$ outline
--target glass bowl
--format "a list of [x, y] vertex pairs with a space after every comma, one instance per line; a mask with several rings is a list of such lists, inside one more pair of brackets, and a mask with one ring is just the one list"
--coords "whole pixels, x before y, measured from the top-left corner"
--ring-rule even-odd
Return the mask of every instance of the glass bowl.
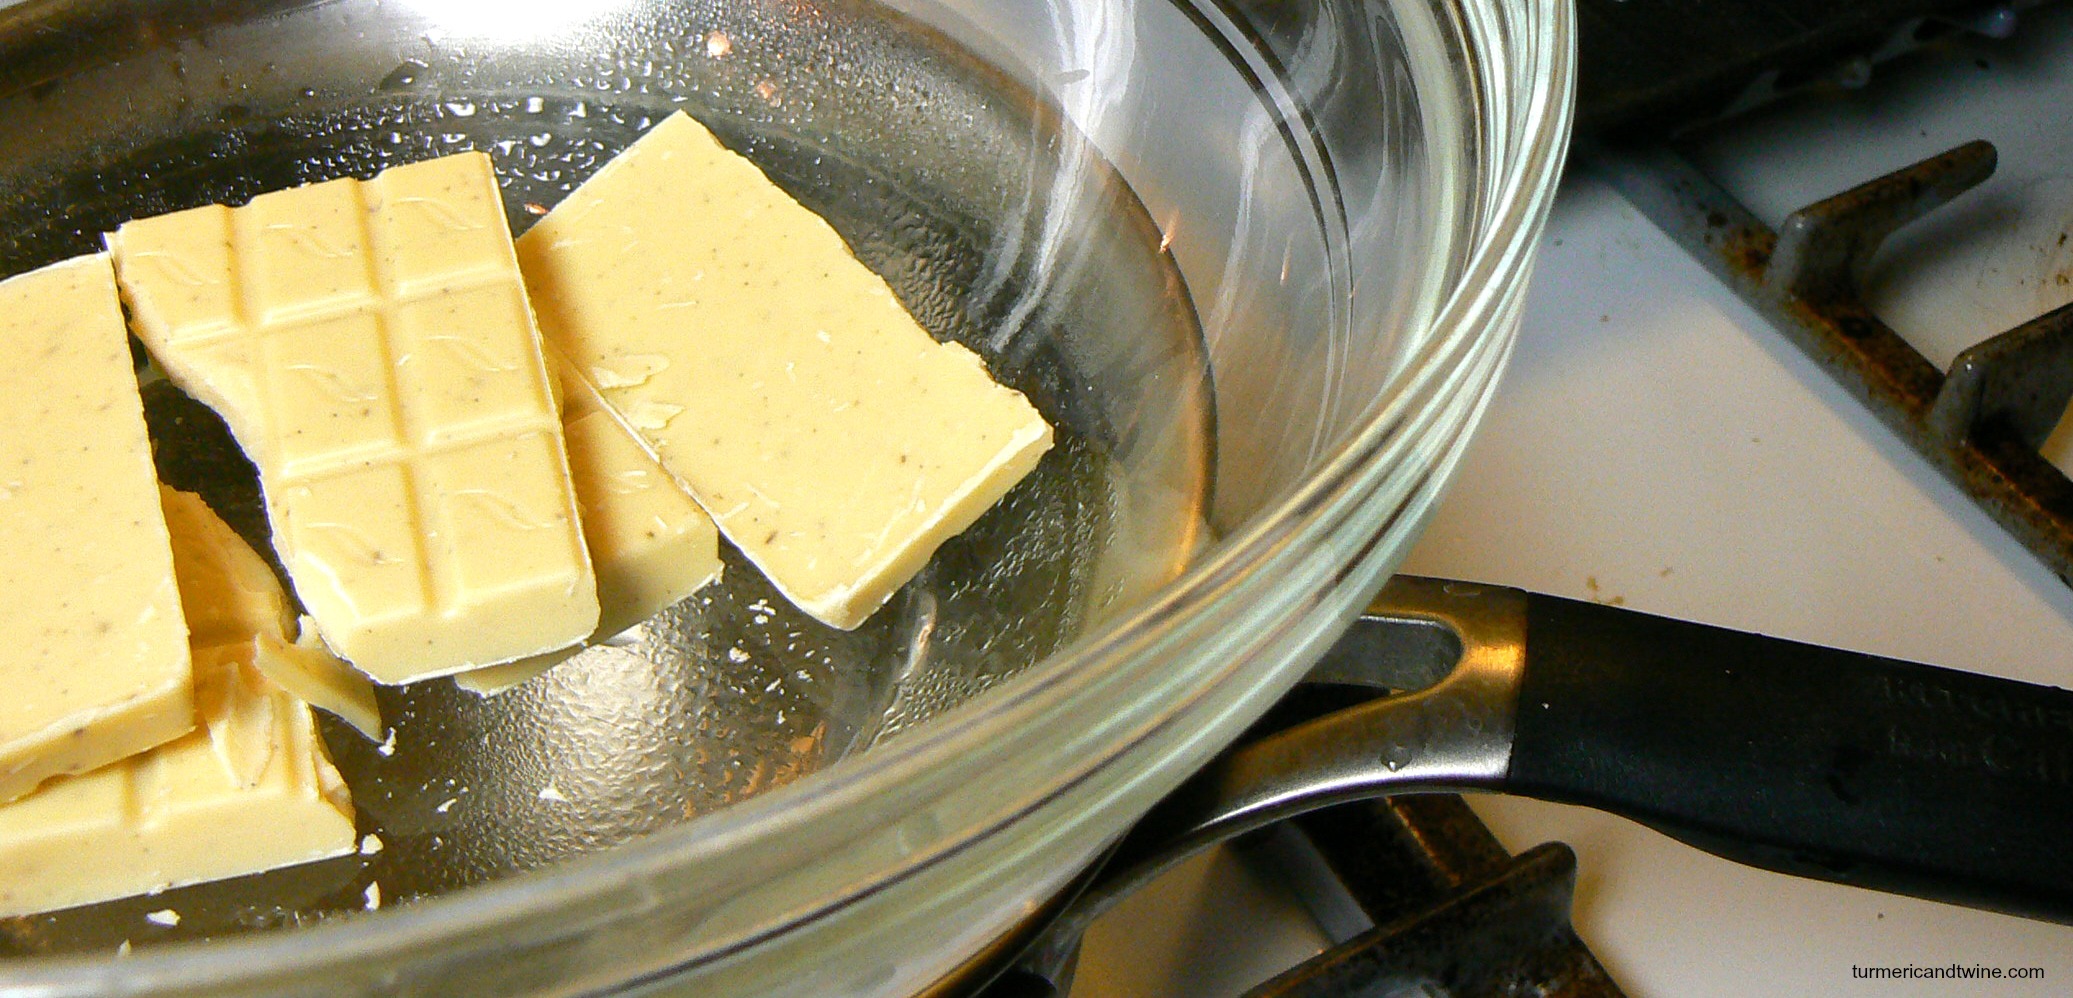
[[[31, 954], [0, 960], [0, 992], [38, 995], [915, 994], [948, 979], [1033, 917], [1144, 810], [1241, 731], [1294, 682], [1384, 581], [1436, 503], [1510, 349], [1532, 256], [1568, 142], [1573, 11], [1559, 0], [1050, 0], [1032, 5], [949, 0], [726, 0], [559, 5], [532, 0], [300, 0], [186, 8], [117, 0], [29, 0], [0, 7], [0, 220], [0, 274], [87, 250], [112, 220], [255, 190], [183, 183], [251, 151], [237, 136], [294, 132], [304, 144], [249, 185], [312, 180], [456, 147], [493, 147], [518, 227], [533, 213], [526, 191], [564, 189], [658, 113], [687, 105], [804, 199], [914, 201], [918, 220], [988, 216], [964, 270], [899, 272], [912, 239], [843, 232], [940, 334], [947, 322], [1110, 463], [1100, 531], [1064, 616], [972, 610], [1008, 650], [858, 681], [831, 677], [815, 764], [712, 799], [668, 802], [683, 819], [618, 829], [535, 863], [362, 913], [305, 919], [283, 906], [241, 930], [102, 947], [37, 945], [63, 922], [9, 919], [0, 929]], [[930, 636], [908, 598], [896, 631], [907, 662]], [[401, 102], [346, 127], [310, 108], [373, 107], [386, 94]], [[384, 708], [437, 714], [450, 701], [397, 695]], [[560, 169], [529, 174], [528, 146], [561, 150]], [[823, 178], [831, 161], [869, 168], [846, 188]], [[347, 769], [370, 750], [331, 740]], [[949, 288], [940, 316], [927, 288]]]

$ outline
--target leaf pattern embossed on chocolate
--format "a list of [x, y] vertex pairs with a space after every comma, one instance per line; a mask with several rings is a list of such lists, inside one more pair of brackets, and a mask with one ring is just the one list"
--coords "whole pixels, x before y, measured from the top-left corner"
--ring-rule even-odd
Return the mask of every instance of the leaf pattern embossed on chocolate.
[[473, 367], [489, 373], [504, 373], [520, 370], [521, 364], [518, 359], [499, 357], [477, 339], [459, 335], [433, 335], [428, 340], [441, 345]]
[[544, 517], [525, 509], [506, 495], [486, 489], [463, 489], [445, 493], [444, 498], [451, 500], [464, 500], [504, 524], [515, 529], [528, 531], [551, 529], [560, 525], [554, 517]]
[[399, 207], [407, 206], [419, 211], [435, 223], [449, 230], [462, 232], [479, 230], [485, 227], [481, 221], [472, 219], [443, 200], [424, 197], [403, 197], [396, 202]]
[[307, 382], [314, 385], [330, 396], [346, 403], [359, 403], [377, 401], [380, 397], [378, 390], [354, 385], [333, 368], [314, 364], [288, 364], [285, 369], [301, 374]]

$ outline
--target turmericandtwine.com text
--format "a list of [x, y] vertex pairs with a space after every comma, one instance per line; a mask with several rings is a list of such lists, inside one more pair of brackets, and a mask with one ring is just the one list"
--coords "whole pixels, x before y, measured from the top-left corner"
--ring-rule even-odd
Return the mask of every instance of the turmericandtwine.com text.
[[1944, 979], [1957, 980], [2043, 980], [2046, 972], [2040, 967], [2010, 967], [1952, 964], [1938, 966], [1905, 965], [1893, 966], [1851, 966], [1852, 977], [1856, 979], [1887, 980]]

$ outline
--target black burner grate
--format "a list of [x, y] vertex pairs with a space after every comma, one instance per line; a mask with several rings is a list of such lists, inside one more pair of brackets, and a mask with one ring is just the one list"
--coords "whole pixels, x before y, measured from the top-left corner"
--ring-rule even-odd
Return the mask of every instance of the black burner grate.
[[1569, 917], [1576, 870], [1574, 852], [1560, 843], [1543, 844], [1513, 858], [1457, 796], [1429, 794], [1332, 807], [1292, 820], [1357, 907], [1375, 925], [1252, 991], [1253, 998], [1317, 998], [1358, 995], [1407, 995], [1479, 998], [1615, 998], [1623, 993], [1572, 930]]
[[1958, 355], [1947, 375], [1936, 368], [1865, 306], [1854, 278], [1891, 233], [1989, 177], [1995, 165], [1994, 148], [1974, 141], [1794, 212], [1776, 233], [1669, 147], [1588, 147], [1583, 157], [1628, 199], [1872, 411], [2068, 585], [2073, 585], [2073, 482], [2038, 452], [2073, 398], [2073, 306], [2063, 307], [1978, 344]]
[[[1569, 917], [1576, 873], [1575, 856], [1565, 844], [1547, 843], [1514, 858], [1457, 796], [1433, 794], [1352, 803], [1319, 809], [1249, 834], [1237, 843], [1246, 857], [1282, 879], [1338, 944], [1254, 989], [1250, 998], [1337, 998], [1402, 995], [1436, 998], [1618, 998], [1622, 993], [1572, 930]], [[1070, 991], [1081, 932], [1119, 894], [1097, 873], [1086, 895], [1057, 919], [1011, 969], [977, 992], [978, 998], [1064, 998]], [[1273, 709], [1256, 730], [1276, 731], [1345, 706], [1348, 692], [1339, 686], [1300, 686]]]
[[2002, 36], [2015, 31], [2016, 9], [2034, 4], [1896, 0], [1823, 3], [1798, 0], [1694, 0], [1658, 4], [1579, 0], [1579, 161], [1605, 176], [1623, 195], [1847, 389], [2066, 583], [2073, 586], [2073, 482], [2038, 453], [2073, 397], [2073, 308], [2063, 308], [1974, 346], [1941, 373], [1864, 305], [1855, 279], [1891, 232], [1984, 181], [1995, 167], [1995, 149], [1983, 142], [1969, 143], [1795, 212], [1774, 232], [1663, 140], [1800, 86], [1862, 86], [1874, 63], [1960, 32]]
[[[1406, 995], [1422, 998], [1619, 998], [1623, 993], [1574, 932], [1569, 919], [1576, 871], [1575, 855], [1562, 843], [1543, 844], [1515, 857], [1504, 849], [1460, 798], [1425, 794], [1323, 808], [1252, 835], [1253, 843], [1298, 836], [1327, 876], [1307, 875], [1302, 861], [1265, 864], [1289, 870], [1288, 884], [1312, 910], [1353, 907], [1367, 924], [1338, 944], [1252, 990], [1247, 998], [1339, 998]], [[1063, 998], [1070, 993], [1079, 939], [1053, 937], [978, 992], [976, 998]], [[1279, 850], [1257, 846], [1246, 850], [1256, 862]], [[1070, 933], [1085, 925], [1069, 916], [1061, 922]]]

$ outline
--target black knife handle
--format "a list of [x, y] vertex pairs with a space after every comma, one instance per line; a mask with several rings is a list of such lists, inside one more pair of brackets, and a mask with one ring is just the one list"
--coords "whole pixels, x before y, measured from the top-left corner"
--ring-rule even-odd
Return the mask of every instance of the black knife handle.
[[1618, 608], [1535, 595], [1527, 607], [1527, 656], [1507, 791], [1620, 813], [1722, 857], [1775, 871], [2063, 922], [2073, 922], [2073, 693], [1641, 614]]

